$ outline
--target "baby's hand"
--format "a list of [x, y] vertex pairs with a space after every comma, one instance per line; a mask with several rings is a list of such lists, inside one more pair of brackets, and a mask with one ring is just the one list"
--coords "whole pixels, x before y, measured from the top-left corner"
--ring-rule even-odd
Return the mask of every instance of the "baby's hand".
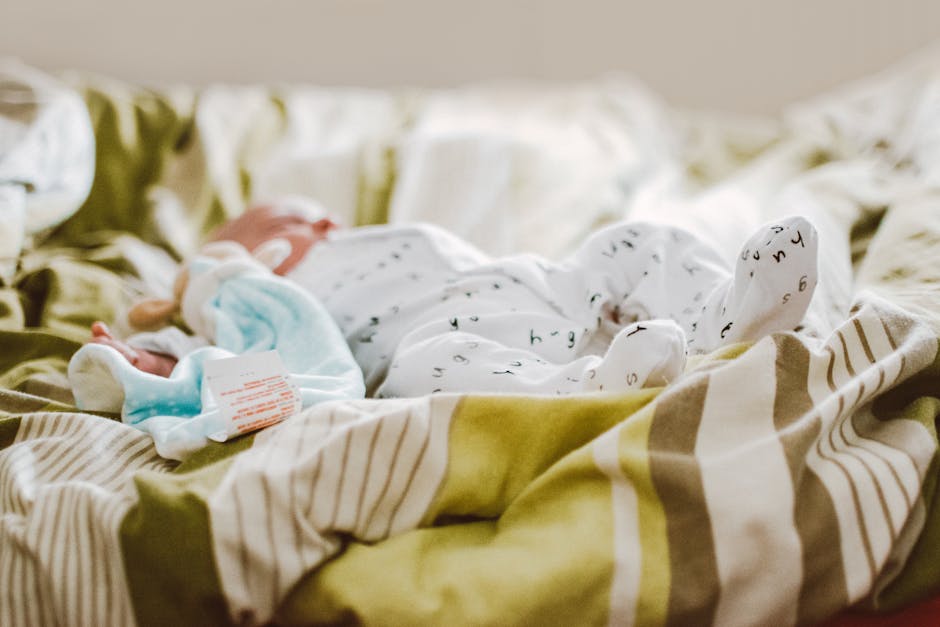
[[213, 233], [210, 241], [229, 240], [238, 242], [251, 252], [266, 242], [280, 238], [290, 243], [292, 252], [283, 262], [274, 269], [275, 274], [283, 275], [292, 270], [313, 245], [327, 237], [327, 233], [338, 226], [330, 219], [325, 218], [312, 222], [301, 216], [283, 211], [273, 206], [264, 205], [252, 208], [233, 220], [229, 221]]
[[136, 368], [144, 372], [164, 377], [168, 377], [177, 363], [176, 359], [172, 356], [143, 349], [136, 349], [113, 337], [107, 326], [100, 320], [91, 325], [91, 338], [89, 342], [108, 346], [116, 350]]

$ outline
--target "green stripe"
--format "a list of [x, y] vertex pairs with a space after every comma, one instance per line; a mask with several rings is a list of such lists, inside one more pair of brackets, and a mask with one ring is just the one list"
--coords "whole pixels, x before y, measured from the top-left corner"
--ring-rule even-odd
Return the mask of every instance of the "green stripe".
[[[140, 627], [175, 625], [229, 625], [227, 610], [213, 556], [207, 501], [212, 491], [221, 481], [233, 460], [231, 455], [247, 448], [251, 443], [250, 438], [243, 438], [225, 446], [225, 457], [218, 461], [207, 461], [222, 455], [221, 445], [209, 447], [207, 452], [200, 452], [180, 474], [159, 473], [143, 471], [133, 477], [140, 501], [127, 513], [121, 525], [120, 536], [125, 572], [137, 622]], [[201, 462], [209, 462], [201, 467], [196, 466]]]
[[[609, 591], [613, 573], [613, 517], [609, 479], [595, 466], [591, 441], [621, 421], [630, 420], [658, 393], [657, 389], [618, 396], [588, 396], [566, 399], [503, 397], [467, 397], [456, 408], [450, 425], [447, 475], [424, 523], [443, 525], [404, 533], [370, 546], [356, 544], [296, 585], [273, 622], [290, 624], [461, 625], [573, 625], [606, 623], [609, 610]], [[573, 516], [582, 523], [572, 526]]]
[[12, 445], [20, 426], [21, 420], [19, 417], [0, 417], [0, 451]]
[[822, 619], [847, 604], [848, 595], [845, 583], [844, 566], [840, 549], [838, 517], [830, 495], [825, 486], [806, 462], [807, 455], [819, 437], [822, 423], [817, 415], [812, 413], [813, 403], [807, 388], [811, 355], [806, 346], [793, 335], [777, 335], [773, 337], [777, 347], [776, 366], [776, 385], [774, 405], [774, 423], [787, 460], [794, 492], [794, 522], [802, 547], [803, 577], [797, 610], [798, 624], [810, 624]]
[[649, 439], [652, 478], [666, 515], [669, 544], [668, 558], [671, 575], [667, 625], [682, 627], [689, 625], [708, 625], [713, 623], [720, 592], [720, 585], [712, 531], [700, 468], [694, 455], [695, 445], [709, 383], [708, 375], [699, 375], [674, 391], [661, 397], [657, 404]]
[[618, 454], [622, 470], [636, 492], [639, 540], [642, 551], [638, 605], [636, 609], [635, 624], [650, 627], [658, 627], [666, 622], [670, 585], [669, 542], [666, 513], [653, 482], [649, 451], [649, 438], [655, 412], [654, 406], [646, 406], [629, 419], [622, 427], [618, 444]]
[[586, 444], [651, 401], [659, 390], [645, 390], [618, 396], [587, 396], [572, 398], [470, 397], [463, 399], [454, 414], [449, 439], [449, 460], [447, 473], [438, 494], [424, 519], [425, 524], [447, 517], [474, 516], [497, 517], [533, 480], [564, 455]]
[[357, 183], [357, 198], [355, 218], [355, 225], [359, 226], [364, 225], [383, 224], [388, 222], [391, 199], [397, 177], [396, 172], [396, 153], [394, 147], [385, 147], [381, 153], [378, 166], [381, 172], [370, 172], [371, 163], [360, 163], [360, 172]]

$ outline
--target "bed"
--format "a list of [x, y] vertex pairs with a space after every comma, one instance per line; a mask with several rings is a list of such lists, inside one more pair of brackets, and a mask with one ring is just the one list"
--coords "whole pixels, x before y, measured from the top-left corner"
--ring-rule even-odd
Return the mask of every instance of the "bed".
[[[929, 56], [794, 107], [779, 117], [739, 118], [670, 109], [641, 85], [620, 77], [573, 85], [491, 84], [448, 90], [321, 89], [302, 85], [149, 89], [93, 75], [63, 77], [87, 105], [94, 131], [96, 168], [89, 195], [74, 216], [33, 236], [0, 293], [0, 619], [3, 625], [416, 624], [467, 625], [756, 625], [872, 623], [865, 612], [930, 611], [940, 580], [936, 417], [940, 414], [940, 264], [940, 56]], [[64, 372], [95, 320], [113, 321], [120, 332], [127, 308], [143, 294], [168, 294], [178, 260], [192, 254], [211, 228], [253, 202], [286, 194], [313, 196], [349, 225], [424, 220], [441, 224], [496, 254], [525, 250], [558, 257], [596, 226], [627, 217], [665, 221], [697, 231], [731, 257], [749, 227], [782, 213], [809, 213], [825, 228], [823, 294], [815, 311], [825, 334], [783, 333], [693, 359], [683, 376], [669, 385], [627, 394], [567, 398], [454, 395], [342, 402], [315, 406], [278, 425], [224, 444], [213, 443], [178, 464], [158, 457], [148, 437], [111, 415], [77, 411]]]

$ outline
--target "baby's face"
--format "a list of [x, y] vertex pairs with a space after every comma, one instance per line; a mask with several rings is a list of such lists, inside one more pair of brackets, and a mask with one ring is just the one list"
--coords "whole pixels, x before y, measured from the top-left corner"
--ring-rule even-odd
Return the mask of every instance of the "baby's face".
[[211, 237], [212, 241], [229, 240], [238, 242], [250, 251], [254, 251], [258, 246], [274, 239], [280, 238], [288, 241], [292, 248], [291, 254], [273, 271], [277, 274], [284, 275], [295, 267], [306, 254], [312, 246], [326, 238], [329, 232], [338, 227], [335, 223], [326, 218], [313, 222], [294, 214], [290, 214], [271, 206], [258, 206], [250, 209], [237, 218], [220, 227]]

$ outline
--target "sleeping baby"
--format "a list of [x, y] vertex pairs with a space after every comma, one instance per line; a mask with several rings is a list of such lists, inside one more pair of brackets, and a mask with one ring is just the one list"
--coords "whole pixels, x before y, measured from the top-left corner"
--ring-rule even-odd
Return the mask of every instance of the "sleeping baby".
[[[734, 342], [753, 341], [768, 333], [793, 329], [802, 321], [816, 284], [817, 237], [814, 227], [801, 217], [790, 217], [762, 227], [744, 245], [733, 269], [715, 251], [686, 230], [646, 223], [619, 223], [597, 230], [568, 258], [558, 262], [527, 254], [493, 259], [447, 231], [428, 225], [385, 225], [340, 229], [327, 218], [313, 219], [276, 205], [251, 209], [216, 232], [214, 239], [238, 242], [250, 251], [281, 247], [273, 269], [315, 297], [333, 317], [363, 373], [368, 396], [414, 396], [439, 392], [519, 393], [561, 395], [593, 391], [617, 391], [666, 384], [683, 370], [688, 353], [704, 353]], [[111, 346], [142, 370], [167, 375], [182, 356], [206, 341], [171, 328], [120, 341], [98, 322], [92, 328], [92, 342]], [[137, 309], [139, 321], [168, 320], [171, 306], [154, 316], [152, 311], [170, 304], [150, 302]]]

